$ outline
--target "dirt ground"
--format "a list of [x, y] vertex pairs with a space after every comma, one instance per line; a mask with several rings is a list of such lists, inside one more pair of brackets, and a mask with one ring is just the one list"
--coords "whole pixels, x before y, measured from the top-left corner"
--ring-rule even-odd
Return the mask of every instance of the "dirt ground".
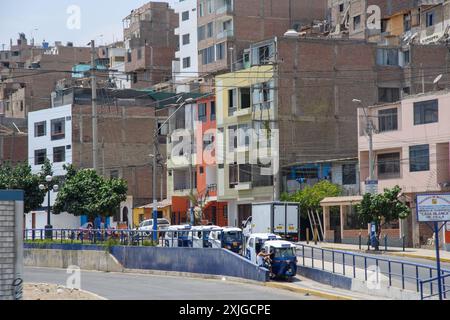
[[80, 291], [76, 289], [69, 289], [63, 286], [54, 285], [46, 284], [29, 284], [25, 283], [23, 290], [24, 296], [24, 300], [100, 300], [101, 298], [97, 296], [84, 291]]

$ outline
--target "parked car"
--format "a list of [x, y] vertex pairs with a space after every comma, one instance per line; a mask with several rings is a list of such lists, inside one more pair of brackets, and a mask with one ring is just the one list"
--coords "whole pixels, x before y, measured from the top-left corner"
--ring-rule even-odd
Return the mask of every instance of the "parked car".
[[[153, 231], [153, 224], [154, 220], [153, 219], [149, 219], [142, 222], [137, 229], [139, 231]], [[161, 219], [161, 218], [157, 220], [158, 226], [158, 231], [167, 231], [170, 226], [170, 222], [166, 219]]]

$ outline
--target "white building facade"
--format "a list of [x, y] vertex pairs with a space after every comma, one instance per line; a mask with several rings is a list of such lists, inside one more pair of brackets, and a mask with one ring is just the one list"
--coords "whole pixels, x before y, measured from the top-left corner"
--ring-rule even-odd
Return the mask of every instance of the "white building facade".
[[197, 83], [198, 75], [198, 33], [197, 29], [198, 25], [197, 14], [197, 0], [176, 0], [174, 7], [175, 12], [179, 15], [179, 28], [175, 29], [175, 33], [179, 38], [179, 49], [175, 54], [176, 61], [173, 61], [173, 79], [178, 92], [190, 92], [193, 84]]
[[[29, 130], [28, 141], [28, 161], [33, 173], [39, 173], [46, 159], [49, 159], [53, 166], [54, 176], [64, 176], [66, 172], [62, 166], [72, 164], [72, 104], [59, 107], [28, 113], [28, 126]], [[47, 215], [48, 199], [46, 194], [42, 207], [38, 210], [26, 214], [25, 219], [25, 224], [27, 229], [44, 229], [47, 222]], [[80, 218], [63, 212], [61, 215], [51, 215], [51, 223], [54, 229], [69, 228], [80, 228]], [[54, 204], [57, 194], [53, 190], [50, 194], [50, 206]]]

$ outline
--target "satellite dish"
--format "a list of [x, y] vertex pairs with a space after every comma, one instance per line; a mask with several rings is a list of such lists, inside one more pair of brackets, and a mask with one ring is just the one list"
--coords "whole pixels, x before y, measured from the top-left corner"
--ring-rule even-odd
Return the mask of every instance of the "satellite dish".
[[438, 75], [434, 80], [433, 83], [434, 85], [438, 84], [441, 79], [442, 79], [443, 75], [442, 74]]

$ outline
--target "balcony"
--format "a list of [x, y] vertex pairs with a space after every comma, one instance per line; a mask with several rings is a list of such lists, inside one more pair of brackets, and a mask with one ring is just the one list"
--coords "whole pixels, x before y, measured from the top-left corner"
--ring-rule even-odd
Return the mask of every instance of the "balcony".
[[216, 37], [217, 40], [220, 40], [234, 37], [234, 30], [225, 30], [223, 31], [218, 33]]
[[226, 5], [224, 5], [216, 9], [216, 15], [232, 15], [234, 12], [233, 6], [230, 4]]
[[241, 182], [235, 186], [235, 190], [240, 191], [244, 191], [253, 189], [252, 188], [252, 182]]

